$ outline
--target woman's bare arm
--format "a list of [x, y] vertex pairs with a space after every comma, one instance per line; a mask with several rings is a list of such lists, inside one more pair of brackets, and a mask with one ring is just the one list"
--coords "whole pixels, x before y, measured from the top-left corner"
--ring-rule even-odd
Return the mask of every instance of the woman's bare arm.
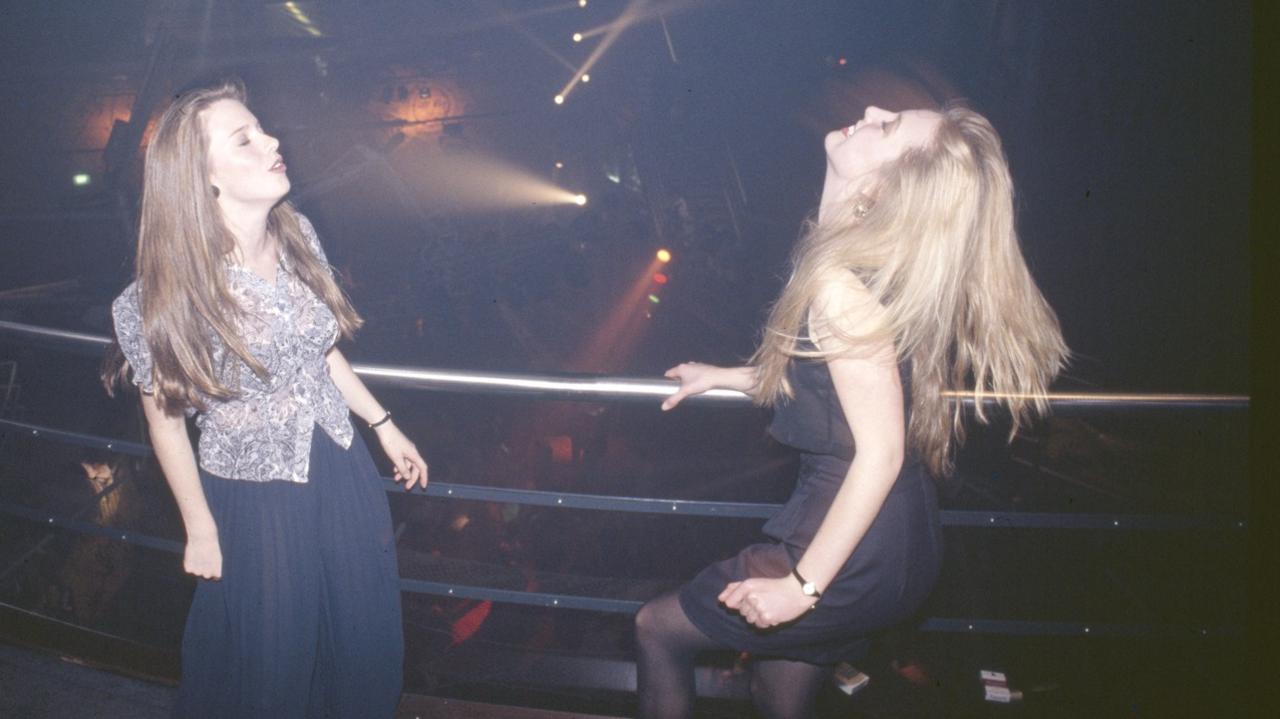
[[[903, 396], [893, 344], [887, 339], [862, 345], [858, 350], [827, 360], [836, 395], [853, 434], [856, 453], [845, 478], [810, 545], [797, 563], [796, 571], [823, 592], [858, 545], [879, 512], [901, 468], [905, 454], [905, 438]], [[726, 605], [741, 612], [748, 621], [763, 628], [793, 620], [813, 605], [813, 599], [803, 594], [799, 582], [792, 576], [775, 579], [750, 579], [728, 585], [720, 598]], [[839, 321], [850, 336], [872, 336], [880, 327], [881, 318], [876, 305], [868, 303], [869, 293], [843, 282], [830, 287], [816, 307], [814, 326], [821, 329], [825, 321]]]
[[187, 430], [185, 419], [182, 415], [169, 415], [160, 406], [153, 395], [143, 394], [142, 404], [149, 427], [149, 433], [156, 458], [174, 497], [182, 518], [187, 537], [184, 553], [184, 571], [206, 579], [219, 579], [222, 573], [222, 559], [216, 524], [207, 502], [200, 479], [194, 453]]
[[[426, 487], [428, 480], [428, 467], [416, 447], [398, 428], [391, 419], [374, 428], [384, 452], [393, 463], [396, 481], [406, 480], [406, 489], [412, 489], [416, 483]], [[335, 346], [326, 355], [330, 376], [338, 388], [350, 410], [368, 423], [378, 422], [386, 415], [386, 411], [355, 373], [341, 352]]]

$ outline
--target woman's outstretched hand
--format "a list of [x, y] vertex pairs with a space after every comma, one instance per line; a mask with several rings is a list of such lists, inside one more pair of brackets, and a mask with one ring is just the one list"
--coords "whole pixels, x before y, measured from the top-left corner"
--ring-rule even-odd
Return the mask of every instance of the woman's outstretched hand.
[[664, 412], [677, 406], [681, 401], [687, 397], [705, 392], [716, 387], [714, 380], [715, 374], [720, 368], [712, 365], [694, 362], [685, 362], [669, 369], [663, 374], [665, 378], [680, 380], [680, 386], [677, 391], [665, 399], [660, 407]]
[[384, 451], [393, 464], [395, 482], [405, 481], [405, 489], [413, 489], [416, 484], [425, 488], [428, 483], [428, 466], [413, 443], [399, 430], [393, 422], [387, 422], [374, 430], [378, 437]]
[[217, 580], [221, 578], [222, 572], [222, 556], [219, 542], [216, 533], [210, 536], [189, 537], [185, 547], [183, 567], [185, 572], [206, 580]]
[[752, 578], [728, 584], [718, 597], [725, 606], [740, 613], [748, 623], [763, 629], [793, 621], [812, 608], [815, 600], [802, 592], [799, 584], [792, 576], [780, 578]]

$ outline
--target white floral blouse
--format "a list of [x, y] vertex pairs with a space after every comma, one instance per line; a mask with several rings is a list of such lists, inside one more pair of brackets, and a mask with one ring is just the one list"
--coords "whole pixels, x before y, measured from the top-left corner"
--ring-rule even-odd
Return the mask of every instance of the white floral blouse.
[[[207, 410], [195, 416], [201, 432], [198, 446], [200, 467], [221, 478], [261, 482], [278, 480], [305, 483], [308, 477], [312, 431], [317, 424], [339, 445], [348, 449], [354, 436], [346, 403], [329, 375], [325, 355], [338, 339], [338, 323], [329, 308], [294, 274], [290, 261], [282, 254], [274, 286], [241, 265], [228, 264], [228, 285], [245, 312], [239, 328], [248, 349], [267, 369], [267, 379], [259, 378], [246, 363], [236, 357], [224, 364], [225, 346], [215, 341], [214, 365], [225, 368], [221, 379], [226, 385], [239, 388], [239, 395], [230, 401], [206, 400]], [[133, 381], [145, 394], [153, 391], [153, 363], [145, 338], [136, 282], [129, 285], [111, 305], [117, 339], [131, 367]], [[300, 216], [301, 226], [312, 249], [321, 260], [328, 263], [311, 222]]]

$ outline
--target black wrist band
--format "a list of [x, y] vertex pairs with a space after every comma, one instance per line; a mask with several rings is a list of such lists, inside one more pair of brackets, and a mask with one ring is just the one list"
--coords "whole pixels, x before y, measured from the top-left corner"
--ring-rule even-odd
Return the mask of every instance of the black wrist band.
[[374, 429], [388, 422], [392, 418], [392, 413], [388, 410], [384, 416], [380, 419], [375, 422], [369, 423], [369, 428]]
[[793, 567], [792, 574], [799, 582], [805, 595], [814, 598], [816, 607], [816, 600], [820, 599], [822, 595], [815, 585], [804, 578], [798, 571], [798, 567]]

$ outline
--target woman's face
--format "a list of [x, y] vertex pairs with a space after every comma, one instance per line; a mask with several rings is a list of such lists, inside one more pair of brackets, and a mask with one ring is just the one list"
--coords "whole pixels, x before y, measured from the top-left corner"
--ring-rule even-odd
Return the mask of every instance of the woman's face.
[[243, 204], [276, 203], [290, 190], [290, 183], [286, 173], [286, 167], [278, 150], [280, 142], [263, 131], [256, 118], [241, 102], [231, 99], [222, 99], [210, 105], [202, 115], [208, 144], [207, 165], [211, 184], [218, 188], [218, 201], [225, 206], [229, 203]]
[[909, 149], [923, 147], [934, 137], [941, 119], [938, 113], [925, 110], [912, 110], [894, 113], [869, 105], [862, 119], [855, 124], [828, 134], [824, 141], [830, 171], [843, 179], [856, 180], [869, 177], [883, 165], [898, 158]]

